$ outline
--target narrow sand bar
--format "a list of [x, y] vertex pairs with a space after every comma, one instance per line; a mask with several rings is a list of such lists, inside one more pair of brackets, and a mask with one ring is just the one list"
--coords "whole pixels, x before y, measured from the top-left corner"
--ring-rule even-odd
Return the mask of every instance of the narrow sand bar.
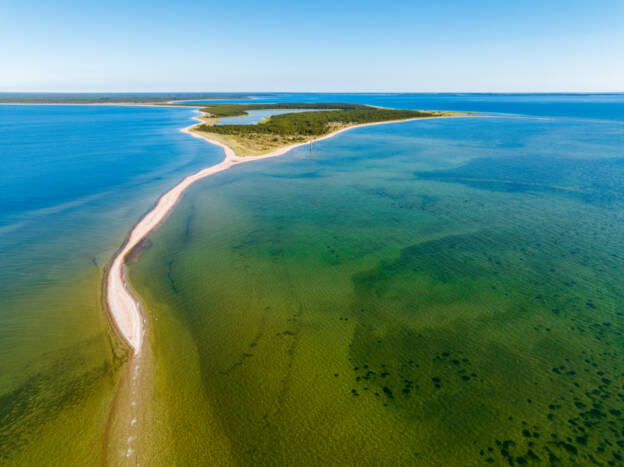
[[338, 134], [355, 128], [410, 121], [437, 118], [449, 118], [445, 117], [420, 117], [402, 120], [395, 120], [361, 124], [347, 127], [309, 141], [280, 148], [264, 155], [244, 157], [236, 156], [231, 148], [219, 142], [215, 141], [192, 130], [196, 125], [189, 126], [181, 131], [223, 148], [226, 156], [222, 162], [213, 166], [203, 169], [196, 173], [187, 177], [160, 198], [156, 204], [132, 229], [125, 243], [113, 259], [105, 278], [106, 302], [111, 318], [123, 340], [129, 345], [135, 357], [139, 354], [142, 347], [144, 335], [144, 320], [139, 300], [134, 296], [128, 285], [125, 273], [125, 257], [164, 220], [171, 211], [187, 188], [197, 181], [227, 169], [238, 164], [265, 159], [282, 155], [298, 147], [330, 138]]

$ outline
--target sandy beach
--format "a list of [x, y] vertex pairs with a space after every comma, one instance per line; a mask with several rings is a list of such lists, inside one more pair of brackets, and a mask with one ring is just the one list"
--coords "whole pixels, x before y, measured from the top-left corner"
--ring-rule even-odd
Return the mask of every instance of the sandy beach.
[[[145, 332], [144, 319], [139, 300], [134, 296], [127, 282], [125, 271], [125, 257], [164, 220], [171, 211], [187, 188], [197, 181], [228, 169], [235, 165], [280, 156], [298, 147], [328, 139], [341, 133], [355, 128], [435, 118], [449, 118], [445, 117], [421, 117], [402, 120], [396, 120], [368, 123], [350, 126], [312, 140], [283, 147], [266, 154], [252, 157], [240, 157], [228, 146], [192, 130], [199, 124], [194, 124], [180, 131], [223, 148], [225, 155], [224, 160], [220, 163], [202, 170], [185, 178], [177, 185], [160, 197], [155, 206], [141, 218], [131, 231], [125, 243], [113, 258], [105, 278], [106, 304], [111, 318], [120, 335], [132, 350], [135, 356], [141, 352]], [[194, 118], [201, 121], [199, 117]]]

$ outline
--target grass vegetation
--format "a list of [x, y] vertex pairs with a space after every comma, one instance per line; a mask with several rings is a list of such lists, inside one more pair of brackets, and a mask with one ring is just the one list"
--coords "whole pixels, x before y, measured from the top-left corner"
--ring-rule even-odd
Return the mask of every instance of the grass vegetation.
[[[393, 109], [381, 108], [357, 104], [337, 103], [281, 103], [279, 104], [214, 104], [201, 109], [205, 116], [205, 123], [195, 127], [195, 131], [208, 133], [210, 137], [230, 146], [239, 155], [259, 155], [286, 145], [308, 141], [346, 127], [367, 123], [451, 115], [453, 113], [446, 112]], [[237, 124], [214, 126], [219, 118], [233, 117], [247, 114], [247, 110], [265, 110], [267, 109], [309, 109], [311, 112], [287, 113], [273, 116], [266, 120], [253, 125]]]

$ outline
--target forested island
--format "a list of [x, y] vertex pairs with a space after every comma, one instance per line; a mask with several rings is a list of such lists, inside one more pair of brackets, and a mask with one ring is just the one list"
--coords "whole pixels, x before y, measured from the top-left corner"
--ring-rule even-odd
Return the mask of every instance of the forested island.
[[[203, 123], [196, 126], [192, 130], [230, 147], [240, 156], [254, 156], [264, 154], [281, 147], [313, 140], [352, 126], [422, 118], [453, 116], [455, 112], [411, 110], [382, 108], [365, 105], [344, 103], [281, 103], [277, 104], [212, 104], [201, 108]], [[230, 124], [216, 125], [220, 118], [241, 116], [252, 110], [285, 110], [298, 110], [299, 112], [274, 115], [261, 122], [254, 124]]]

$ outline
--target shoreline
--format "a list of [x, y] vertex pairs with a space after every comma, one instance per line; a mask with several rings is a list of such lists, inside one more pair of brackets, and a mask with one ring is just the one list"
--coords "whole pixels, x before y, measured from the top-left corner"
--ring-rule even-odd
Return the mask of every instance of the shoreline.
[[311, 140], [282, 147], [263, 155], [240, 157], [228, 146], [192, 130], [204, 122], [198, 117], [193, 117], [200, 122], [181, 129], [180, 131], [222, 148], [226, 157], [219, 163], [201, 170], [188, 176], [160, 197], [152, 208], [133, 226], [124, 243], [112, 259], [104, 277], [105, 301], [108, 313], [119, 335], [132, 351], [134, 358], [140, 354], [145, 336], [145, 320], [139, 299], [131, 292], [126, 276], [125, 259], [128, 254], [166, 219], [188, 187], [197, 181], [228, 169], [238, 164], [281, 156], [296, 148], [331, 138], [346, 131], [357, 128], [394, 123], [444, 118], [451, 118], [454, 116], [437, 116], [433, 117], [419, 117], [407, 119], [365, 123], [346, 127]]

